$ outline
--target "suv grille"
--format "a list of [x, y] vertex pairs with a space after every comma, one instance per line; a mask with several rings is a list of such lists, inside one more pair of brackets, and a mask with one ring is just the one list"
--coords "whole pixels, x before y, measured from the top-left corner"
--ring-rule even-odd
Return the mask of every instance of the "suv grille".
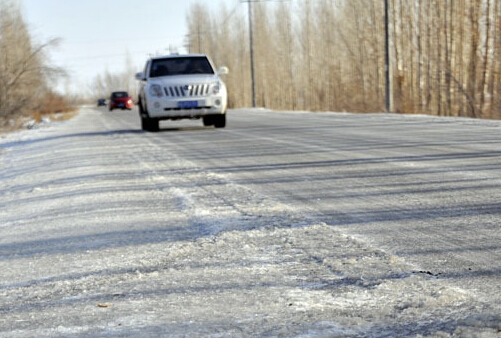
[[210, 84], [195, 84], [193, 85], [174, 86], [164, 87], [164, 89], [166, 96], [175, 97], [187, 97], [204, 96], [208, 95]]

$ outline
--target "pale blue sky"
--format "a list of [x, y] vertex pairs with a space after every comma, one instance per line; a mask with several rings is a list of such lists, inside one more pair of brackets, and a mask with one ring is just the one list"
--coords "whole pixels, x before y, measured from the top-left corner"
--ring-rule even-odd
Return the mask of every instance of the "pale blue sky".
[[[169, 46], [177, 47], [180, 53], [184, 52], [184, 38], [187, 33], [186, 24], [186, 15], [193, 0], [18, 0], [33, 37], [38, 43], [57, 37], [62, 39], [60, 46], [51, 52], [52, 63], [67, 69], [71, 77], [67, 84], [62, 83], [57, 87], [61, 90], [67, 88], [73, 91], [79, 88], [86, 88], [94, 77], [107, 69], [112, 72], [124, 71], [126, 54], [129, 53], [139, 72], [149, 54], [167, 54]], [[215, 13], [224, 3], [230, 11], [237, 6], [245, 11], [245, 5], [238, 0], [203, 0]]]

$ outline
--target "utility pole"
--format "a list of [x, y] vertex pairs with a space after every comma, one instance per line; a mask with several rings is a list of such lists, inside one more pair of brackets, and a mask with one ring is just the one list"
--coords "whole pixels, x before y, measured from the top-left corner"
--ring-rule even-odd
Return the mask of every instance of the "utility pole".
[[252, 2], [278, 1], [276, 0], [240, 0], [240, 2], [248, 2], [248, 10], [249, 30], [250, 52], [251, 73], [252, 91], [252, 106], [256, 108], [256, 100], [255, 79], [254, 56], [253, 32], [253, 28], [252, 7]]
[[201, 48], [201, 36], [200, 25], [198, 25], [198, 53], [202, 53]]
[[389, 43], [389, 17], [388, 0], [384, 0], [385, 12], [385, 102], [385, 108], [387, 113], [390, 112], [391, 99], [390, 98], [390, 66]]
[[248, 13], [249, 29], [250, 51], [251, 76], [252, 90], [252, 107], [256, 107], [256, 103], [255, 82], [254, 59], [253, 40], [253, 30], [252, 9], [252, 1], [248, 0]]
[[192, 39], [191, 34], [187, 34], [185, 37], [186, 40], [187, 38], [187, 42], [184, 46], [188, 51], [189, 55], [191, 53], [192, 49]]

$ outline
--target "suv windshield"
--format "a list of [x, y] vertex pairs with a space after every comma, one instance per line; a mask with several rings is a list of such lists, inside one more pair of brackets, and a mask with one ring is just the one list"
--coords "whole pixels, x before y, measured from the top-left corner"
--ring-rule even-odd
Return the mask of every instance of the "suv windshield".
[[206, 57], [181, 57], [177, 58], [173, 58], [157, 59], [152, 61], [150, 73], [150, 77], [173, 76], [178, 75], [201, 74], [214, 74], [214, 71]]

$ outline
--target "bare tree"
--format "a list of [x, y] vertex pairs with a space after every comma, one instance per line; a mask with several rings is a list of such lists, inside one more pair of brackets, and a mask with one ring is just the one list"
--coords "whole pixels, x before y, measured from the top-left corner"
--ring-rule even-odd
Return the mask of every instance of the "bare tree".
[[57, 38], [41, 44], [33, 44], [27, 26], [23, 19], [18, 6], [13, 1], [1, 1], [0, 7], [0, 117], [4, 122], [14, 116], [20, 116], [39, 108], [45, 97], [48, 93], [52, 93], [49, 83], [51, 79], [63, 74], [61, 70], [48, 65], [45, 53], [49, 48], [58, 44]]
[[[259, 105], [277, 109], [381, 111], [384, 106], [384, 29], [384, 8], [381, 0], [305, 0], [294, 5], [284, 2], [262, 2], [254, 5], [256, 78]], [[405, 113], [422, 113], [442, 115], [501, 118], [501, 0], [389, 0], [390, 10], [392, 95], [394, 111]], [[188, 21], [191, 51], [211, 52], [217, 63], [221, 61], [232, 66], [233, 70], [228, 77], [230, 101], [233, 106], [249, 105], [250, 90], [248, 32], [241, 15], [221, 21], [221, 15], [211, 15], [207, 7], [197, 3], [191, 6]]]

